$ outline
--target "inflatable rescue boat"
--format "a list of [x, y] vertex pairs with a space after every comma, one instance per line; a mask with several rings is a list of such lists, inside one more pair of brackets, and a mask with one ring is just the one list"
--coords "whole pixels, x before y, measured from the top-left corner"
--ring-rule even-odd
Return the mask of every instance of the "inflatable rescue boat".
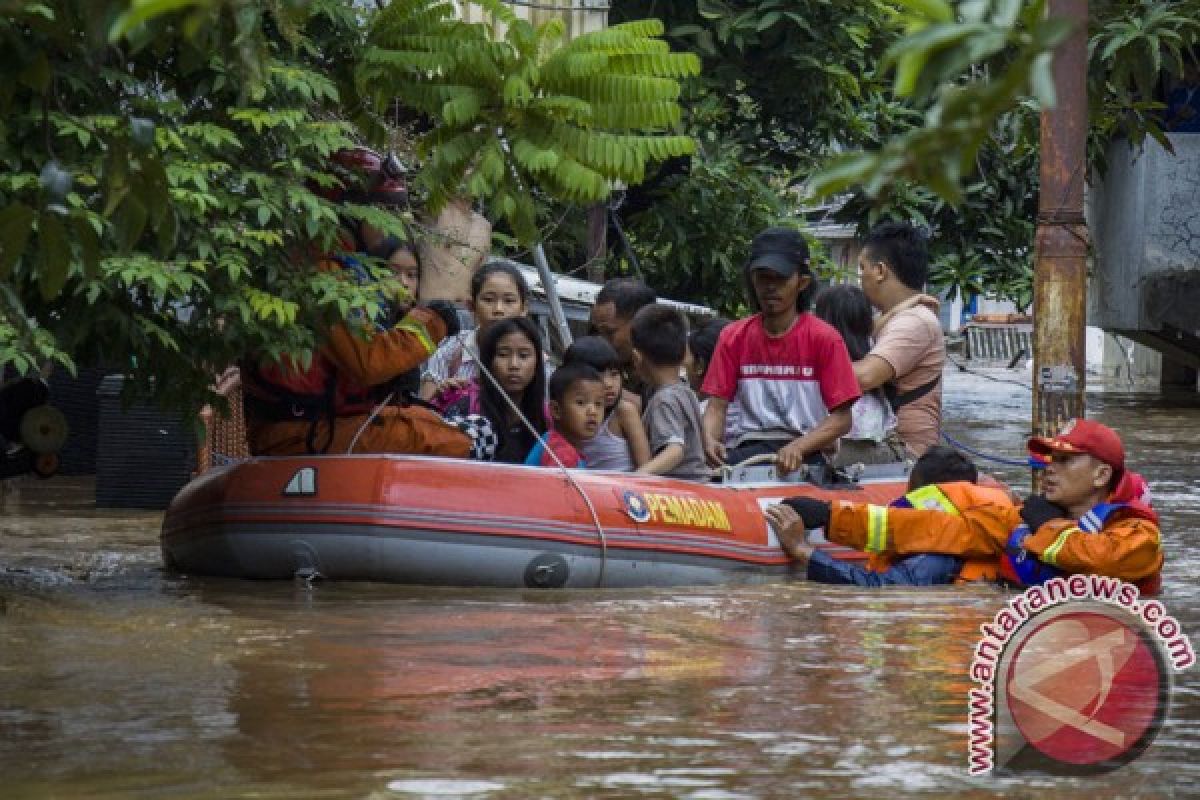
[[[761, 512], [769, 504], [798, 494], [884, 504], [905, 492], [906, 465], [859, 468], [858, 474], [833, 473], [813, 466], [780, 481], [770, 465], [745, 465], [727, 470], [721, 482], [703, 483], [617, 472], [553, 469], [404, 455], [345, 455], [253, 459], [207, 471], [183, 488], [166, 512], [160, 541], [167, 568], [189, 574], [261, 579], [321, 578], [449, 586], [557, 588], [673, 586], [766, 581], [787, 574], [791, 565]], [[853, 551], [835, 548], [839, 557], [862, 557]]]

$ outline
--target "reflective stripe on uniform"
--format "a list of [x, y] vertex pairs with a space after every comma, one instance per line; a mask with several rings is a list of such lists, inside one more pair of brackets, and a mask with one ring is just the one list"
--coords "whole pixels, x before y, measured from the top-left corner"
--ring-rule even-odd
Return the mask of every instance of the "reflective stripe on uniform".
[[870, 553], [882, 553], [886, 547], [888, 522], [887, 515], [887, 507], [870, 504], [866, 506], [868, 515], [866, 551]]
[[912, 491], [904, 496], [915, 509], [939, 510], [958, 516], [960, 512], [940, 488], [936, 485], [931, 484]]
[[431, 354], [437, 349], [436, 345], [425, 326], [420, 323], [410, 319], [406, 318], [396, 325], [395, 329], [409, 332], [418, 338], [427, 353]]
[[1081, 532], [1079, 528], [1075, 527], [1069, 527], [1061, 531], [1053, 543], [1042, 552], [1041, 561], [1057, 567], [1057, 558], [1062, 548], [1065, 544], [1070, 534], [1077, 532]]

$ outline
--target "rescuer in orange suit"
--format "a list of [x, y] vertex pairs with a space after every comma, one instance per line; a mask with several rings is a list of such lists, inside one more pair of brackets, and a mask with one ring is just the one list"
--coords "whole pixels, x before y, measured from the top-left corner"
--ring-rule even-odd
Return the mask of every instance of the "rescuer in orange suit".
[[[387, 452], [466, 457], [471, 449], [471, 438], [431, 410], [414, 401], [419, 365], [430, 357], [442, 339], [459, 331], [457, 312], [449, 302], [436, 301], [404, 311], [395, 302], [373, 321], [360, 312], [330, 328], [307, 370], [292, 362], [272, 364], [247, 361], [242, 368], [244, 405], [249, 448], [254, 455]], [[333, 162], [343, 171], [348, 189], [338, 191], [332, 199], [399, 207], [408, 199], [398, 171], [389, 175], [388, 163], [366, 147], [337, 152]], [[402, 248], [397, 255], [390, 251], [396, 244], [366, 222], [350, 221], [344, 230], [345, 252], [323, 258], [318, 269], [340, 272], [352, 280], [368, 281], [371, 274], [362, 261], [363, 255], [387, 259], [399, 275], [408, 266]]]
[[[814, 582], [871, 587], [900, 586], [924, 586], [992, 580], [999, 578], [997, 559], [993, 556], [965, 559], [950, 555], [932, 552], [903, 555], [884, 552], [870, 553], [865, 566], [855, 561], [834, 558], [821, 548], [791, 541], [786, 530], [800, 515], [787, 504], [800, 502], [793, 500], [767, 509], [766, 516], [780, 535], [781, 541], [791, 544], [789, 550], [795, 559], [807, 563], [806, 578]], [[906, 494], [889, 504], [888, 508], [933, 509], [955, 515], [959, 514], [959, 507], [970, 507], [985, 501], [1012, 505], [1008, 493], [1004, 489], [975, 485], [980, 475], [974, 464], [955, 449], [936, 445], [928, 449], [915, 463], [911, 471]]]
[[812, 551], [805, 539], [805, 529], [823, 527], [830, 541], [891, 557], [923, 553], [941, 553], [967, 559], [998, 559], [1002, 578], [1016, 585], [1036, 585], [1064, 573], [1094, 573], [1136, 583], [1145, 594], [1158, 591], [1163, 557], [1157, 516], [1146, 501], [1144, 480], [1126, 468], [1122, 443], [1115, 431], [1095, 421], [1073, 420], [1055, 437], [1029, 439], [1030, 454], [1045, 467], [1044, 496], [1032, 495], [1019, 507], [993, 497], [956, 497], [957, 514], [922, 508], [893, 508], [844, 502], [830, 503], [806, 497], [791, 498], [782, 509], [773, 506], [767, 513], [785, 548], [795, 558], [806, 561]]

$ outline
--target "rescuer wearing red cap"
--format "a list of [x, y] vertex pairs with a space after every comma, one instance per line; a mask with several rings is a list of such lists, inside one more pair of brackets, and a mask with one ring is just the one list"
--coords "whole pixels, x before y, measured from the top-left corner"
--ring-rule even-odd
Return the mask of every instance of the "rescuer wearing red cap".
[[1027, 443], [1032, 457], [1045, 468], [1044, 495], [1032, 495], [1019, 507], [983, 497], [975, 504], [957, 508], [958, 515], [923, 508], [905, 509], [844, 502], [832, 503], [805, 497], [789, 499], [787, 512], [773, 511], [771, 519], [787, 552], [804, 554], [804, 530], [823, 526], [829, 540], [877, 554], [901, 556], [923, 553], [940, 553], [965, 558], [999, 558], [1001, 573], [1009, 583], [1035, 585], [1059, 574], [1092, 573], [1134, 582], [1147, 594], [1158, 591], [1163, 557], [1157, 516], [1146, 501], [1144, 480], [1126, 468], [1123, 446], [1118, 435], [1108, 427], [1090, 420], [1071, 420], [1056, 437], [1034, 437]]
[[[458, 314], [449, 302], [437, 301], [404, 310], [395, 301], [374, 320], [358, 313], [325, 331], [323, 341], [308, 367], [289, 361], [273, 363], [248, 359], [241, 365], [248, 446], [254, 455], [276, 455], [361, 452], [389, 452], [465, 457], [472, 446], [469, 436], [427, 408], [410, 402], [420, 377], [412, 371], [429, 358], [442, 339], [459, 331]], [[384, 158], [366, 148], [354, 148], [334, 153], [332, 169], [341, 176], [343, 187], [319, 192], [330, 199], [395, 208], [407, 204], [407, 193], [394, 157]], [[323, 257], [318, 267], [364, 283], [371, 277], [361, 257], [388, 258], [394, 269], [403, 267], [402, 259], [394, 258], [395, 245], [376, 228], [360, 220], [343, 218], [343, 252]]]

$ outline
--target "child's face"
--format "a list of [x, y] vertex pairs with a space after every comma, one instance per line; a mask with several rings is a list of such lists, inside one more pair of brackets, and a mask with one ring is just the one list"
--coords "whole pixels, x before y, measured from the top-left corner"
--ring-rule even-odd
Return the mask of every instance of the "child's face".
[[388, 260], [388, 264], [394, 276], [398, 280], [408, 293], [408, 297], [398, 304], [407, 309], [415, 303], [419, 286], [420, 271], [418, 263], [412, 252], [406, 249], [398, 249], [392, 253]]
[[602, 380], [604, 388], [604, 396], [605, 408], [609, 409], [615, 406], [622, 392], [622, 375], [619, 369], [612, 367], [603, 371], [602, 376]]
[[512, 276], [504, 273], [493, 273], [485, 279], [477, 296], [473, 298], [472, 307], [478, 327], [482, 331], [495, 322], [505, 318], [525, 315], [526, 309], [518, 288]]
[[605, 390], [603, 381], [581, 381], [574, 382], [567, 390], [561, 402], [552, 401], [551, 410], [556, 428], [565, 437], [574, 443], [595, 437], [602, 420], [605, 407]]
[[514, 332], [503, 335], [499, 340], [491, 366], [493, 372], [504, 391], [511, 396], [520, 395], [532, 382], [537, 364], [537, 352], [533, 342], [523, 332]]

